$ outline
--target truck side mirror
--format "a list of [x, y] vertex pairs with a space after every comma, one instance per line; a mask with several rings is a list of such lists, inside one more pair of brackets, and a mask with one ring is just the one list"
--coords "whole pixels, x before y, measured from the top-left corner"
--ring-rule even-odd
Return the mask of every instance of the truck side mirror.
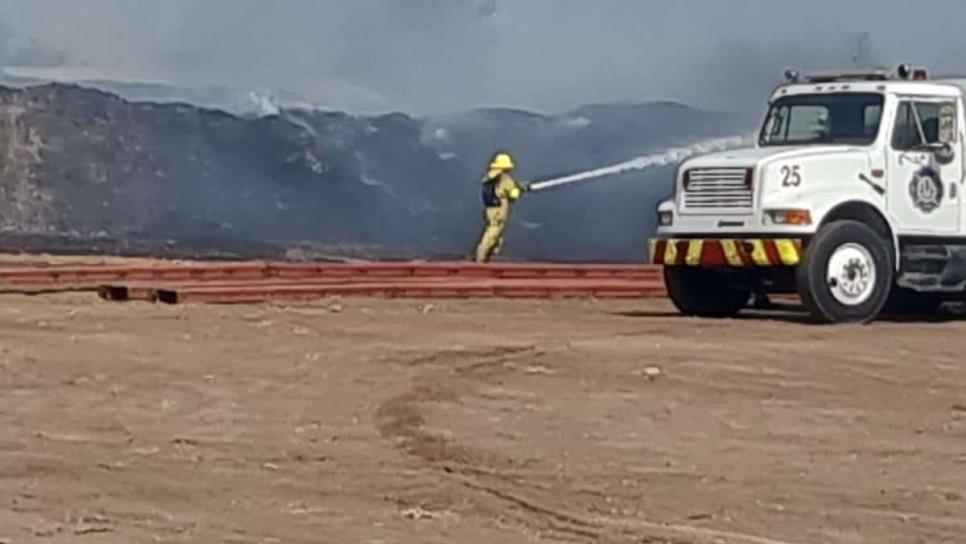
[[951, 163], [955, 158], [956, 155], [954, 146], [948, 142], [939, 142], [930, 145], [930, 149], [938, 162], [943, 165]]

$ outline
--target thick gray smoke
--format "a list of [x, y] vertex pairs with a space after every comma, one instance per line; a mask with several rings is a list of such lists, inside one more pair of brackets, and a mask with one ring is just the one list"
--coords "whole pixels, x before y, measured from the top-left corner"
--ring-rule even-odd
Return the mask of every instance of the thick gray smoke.
[[[580, 104], [672, 98], [724, 110], [754, 109], [786, 66], [821, 67], [851, 63], [870, 56], [855, 51], [866, 50], [885, 63], [919, 62], [943, 71], [966, 72], [960, 59], [966, 3], [956, 0], [927, 0], [912, 7], [904, 0], [815, 0], [808, 2], [690, 0], [686, 2], [623, 0], [311, 0], [86, 0], [77, 3], [60, 0], [0, 0], [0, 17], [28, 47], [25, 56], [110, 75], [129, 75], [186, 85], [228, 85], [278, 91], [339, 110], [402, 110], [419, 115], [489, 105], [514, 106], [545, 111], [564, 111]], [[864, 31], [870, 36], [866, 46], [860, 46], [856, 37]], [[913, 11], [924, 22], [918, 27], [909, 23]]]
[[[697, 150], [688, 146], [752, 130], [782, 71], [912, 62], [943, 72], [966, 73], [961, 26], [966, 10], [963, 0], [925, 0], [912, 7], [907, 0], [812, 0], [804, 3], [749, 0], [131, 0], [0, 0], [0, 63], [2, 82], [20, 86], [51, 79], [92, 84], [135, 100], [182, 101], [257, 114], [254, 119], [186, 108], [119, 105], [115, 98], [56, 87], [29, 90], [52, 104], [35, 112], [44, 133], [72, 143], [43, 153], [41, 178], [11, 170], [12, 180], [39, 179], [70, 206], [44, 208], [53, 226], [84, 234], [103, 230], [125, 243], [139, 236], [254, 241], [368, 244], [423, 256], [463, 252], [479, 236], [479, 170], [496, 147], [513, 150], [522, 180], [557, 178], [553, 190], [526, 200], [514, 216], [511, 254], [533, 259], [639, 259], [654, 223], [653, 205], [670, 193], [675, 163]], [[80, 184], [73, 172], [113, 172], [108, 183], [99, 178]], [[91, 111], [115, 111], [111, 125], [90, 124]], [[153, 143], [117, 152], [115, 141]], [[129, 175], [136, 166], [148, 176]], [[365, 115], [399, 111], [407, 115]], [[118, 205], [102, 206], [111, 196]], [[94, 125], [105, 133], [91, 136]]]
[[56, 67], [66, 65], [69, 59], [66, 51], [54, 49], [44, 45], [35, 37], [25, 39], [19, 36], [9, 27], [0, 22], [0, 65], [12, 65], [36, 67]]

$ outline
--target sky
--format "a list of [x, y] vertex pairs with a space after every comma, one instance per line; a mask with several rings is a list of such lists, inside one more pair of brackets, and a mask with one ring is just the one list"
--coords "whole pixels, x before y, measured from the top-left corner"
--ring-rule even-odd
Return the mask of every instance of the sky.
[[785, 68], [825, 69], [851, 66], [861, 32], [868, 32], [871, 58], [890, 67], [901, 62], [921, 63], [935, 70], [966, 74], [965, 2], [961, 0], [794, 0], [73, 0], [0, 0], [0, 62], [5, 66], [39, 66], [48, 73], [89, 74], [186, 86], [218, 85], [289, 93], [321, 106], [358, 112], [401, 111], [419, 115], [498, 105], [559, 113], [587, 103], [673, 100], [722, 111], [759, 109]]

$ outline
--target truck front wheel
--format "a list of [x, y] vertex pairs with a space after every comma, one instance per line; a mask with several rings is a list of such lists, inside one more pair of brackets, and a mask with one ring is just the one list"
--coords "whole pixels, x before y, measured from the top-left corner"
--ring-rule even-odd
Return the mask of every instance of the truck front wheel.
[[748, 304], [751, 294], [751, 288], [740, 283], [731, 281], [725, 274], [709, 269], [682, 267], [665, 267], [664, 272], [665, 282], [670, 300], [681, 313], [690, 316], [713, 318], [723, 318], [736, 316]]
[[797, 270], [798, 289], [804, 304], [814, 317], [826, 323], [866, 323], [875, 319], [882, 310], [889, 296], [894, 276], [891, 254], [887, 241], [868, 226], [858, 221], [844, 220], [833, 222], [822, 228], [809, 245], [803, 262]]

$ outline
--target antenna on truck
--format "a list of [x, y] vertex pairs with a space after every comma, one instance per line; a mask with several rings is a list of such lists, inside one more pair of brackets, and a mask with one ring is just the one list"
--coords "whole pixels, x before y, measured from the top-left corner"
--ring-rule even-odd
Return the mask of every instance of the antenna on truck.
[[856, 38], [855, 49], [852, 54], [853, 65], [858, 66], [866, 66], [870, 65], [872, 56], [871, 51], [871, 35], [868, 31], [859, 33], [854, 37]]

